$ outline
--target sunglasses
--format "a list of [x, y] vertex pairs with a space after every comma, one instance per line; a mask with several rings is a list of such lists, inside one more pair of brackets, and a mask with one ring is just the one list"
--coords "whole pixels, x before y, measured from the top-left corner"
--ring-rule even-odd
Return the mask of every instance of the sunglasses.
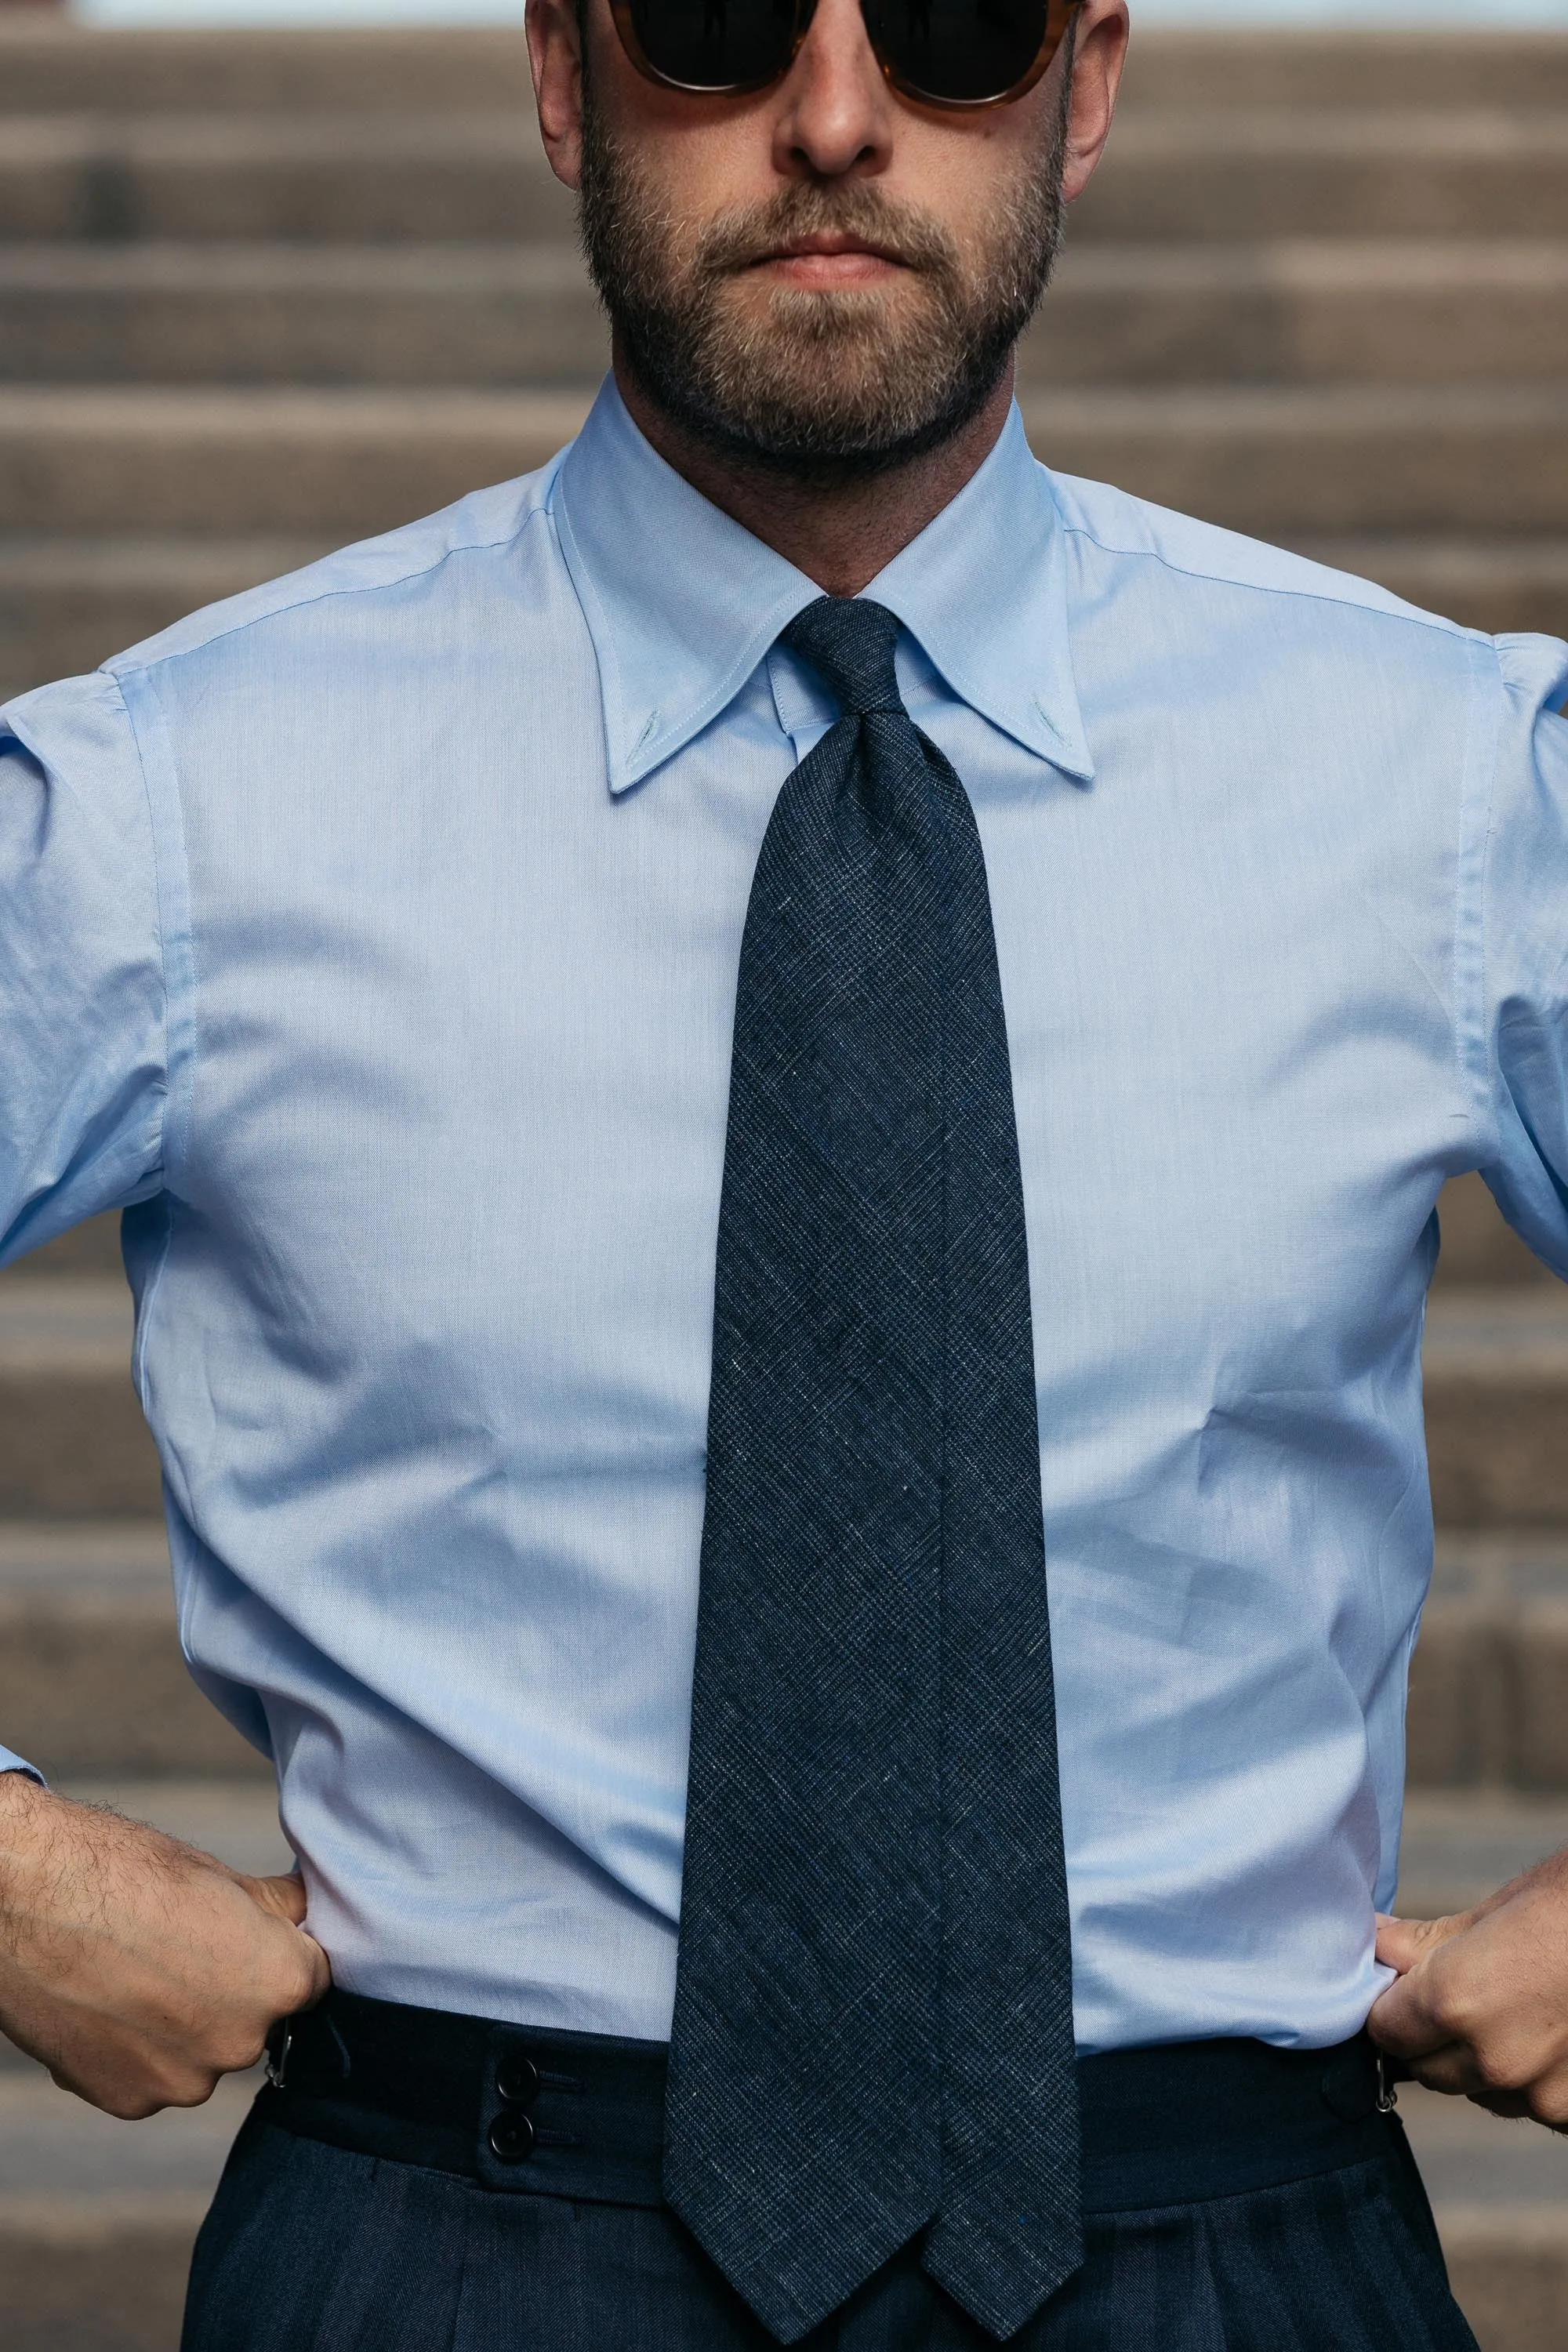
[[[905, 97], [936, 107], [958, 109], [996, 106], [1023, 97], [1045, 73], [1082, 0], [860, 0], [868, 35], [887, 82]], [[621, 43], [635, 68], [653, 82], [693, 94], [732, 95], [763, 90], [786, 75], [809, 30], [816, 0], [610, 0]]]

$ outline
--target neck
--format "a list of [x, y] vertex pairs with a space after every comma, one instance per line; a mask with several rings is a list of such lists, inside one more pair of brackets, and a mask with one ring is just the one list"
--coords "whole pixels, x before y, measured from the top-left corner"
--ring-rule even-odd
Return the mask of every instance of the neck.
[[614, 362], [616, 383], [631, 417], [655, 450], [699, 492], [832, 595], [853, 596], [859, 592], [953, 499], [990, 454], [1005, 423], [1013, 390], [1012, 364], [979, 414], [949, 440], [905, 464], [862, 478], [824, 483], [742, 460], [695, 436], [648, 397], [628, 367], [617, 342]]

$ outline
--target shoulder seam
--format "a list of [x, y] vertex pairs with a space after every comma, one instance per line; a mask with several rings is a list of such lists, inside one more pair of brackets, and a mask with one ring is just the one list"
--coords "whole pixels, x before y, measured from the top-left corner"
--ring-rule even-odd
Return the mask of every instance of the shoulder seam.
[[241, 617], [188, 645], [147, 660], [133, 660], [127, 655], [114, 656], [100, 666], [100, 673], [119, 680], [130, 676], [150, 676], [154, 670], [223, 643], [226, 639], [284, 614], [308, 611], [317, 604], [345, 596], [372, 593], [405, 585], [410, 581], [435, 573], [456, 555], [499, 546], [520, 538], [530, 523], [540, 518], [548, 519], [549, 508], [542, 501], [530, 506], [509, 530], [445, 547], [427, 562], [411, 564], [405, 570], [371, 582], [352, 582], [321, 587], [313, 593], [278, 604], [267, 611]]
[[1178, 562], [1163, 549], [1149, 547], [1127, 548], [1109, 542], [1086, 522], [1073, 522], [1061, 514], [1059, 503], [1057, 509], [1064, 535], [1082, 536], [1101, 551], [1127, 560], [1141, 558], [1152, 562], [1178, 576], [1201, 579], [1261, 594], [1291, 596], [1305, 601], [1319, 602], [1423, 627], [1461, 642], [1490, 645], [1494, 641], [1483, 633], [1400, 602], [1397, 611], [1319, 587], [1239, 578], [1223, 571]]

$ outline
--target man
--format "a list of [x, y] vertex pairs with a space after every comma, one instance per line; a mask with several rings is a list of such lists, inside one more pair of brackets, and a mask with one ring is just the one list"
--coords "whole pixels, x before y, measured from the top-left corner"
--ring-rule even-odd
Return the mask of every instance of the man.
[[615, 372], [579, 441], [545, 471], [195, 618], [98, 673], [15, 703], [0, 743], [7, 1250], [123, 1203], [142, 1391], [163, 1454], [184, 1640], [203, 1685], [275, 1759], [300, 1877], [258, 1883], [11, 1772], [0, 1787], [0, 2022], [74, 2092], [122, 2116], [198, 2101], [268, 2044], [271, 2070], [197, 2250], [188, 2347], [816, 2347], [1469, 2345], [1364, 2027], [1424, 2083], [1568, 2124], [1568, 1870], [1548, 1863], [1465, 1920], [1378, 1924], [1395, 1876], [1405, 1671], [1430, 1559], [1417, 1354], [1439, 1184], [1478, 1166], [1526, 1239], [1568, 1267], [1563, 646], [1477, 638], [1370, 587], [1036, 467], [1010, 406], [1011, 352], [1108, 131], [1127, 30], [1121, 0], [806, 13], [647, 0], [532, 0], [539, 117], [615, 323]]

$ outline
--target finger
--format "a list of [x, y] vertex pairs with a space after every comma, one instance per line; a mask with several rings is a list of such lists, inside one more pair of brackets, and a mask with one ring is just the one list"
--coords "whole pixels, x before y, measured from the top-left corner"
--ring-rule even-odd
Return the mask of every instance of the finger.
[[1427, 1954], [1471, 1924], [1468, 1913], [1427, 1920], [1405, 1919], [1379, 1914], [1374, 1954], [1379, 1962], [1394, 1968], [1403, 1977]]
[[1400, 1976], [1375, 2001], [1366, 2019], [1366, 2031], [1376, 2046], [1392, 2055], [1413, 2061], [1441, 2051], [1454, 2042], [1454, 2026], [1436, 2011], [1436, 1989], [1430, 1982], [1431, 1971], [1415, 1965], [1408, 1973]]
[[301, 1926], [307, 1913], [307, 1895], [301, 1875], [298, 1872], [266, 1878], [242, 1877], [240, 1881], [258, 1906], [296, 1930], [308, 1973], [308, 1985], [297, 2006], [301, 2009], [312, 2008], [331, 1987], [331, 1964], [323, 1948]]
[[1489, 2084], [1473, 2051], [1468, 2043], [1453, 2042], [1406, 2060], [1411, 2078], [1424, 2088], [1447, 2095], [1472, 2098], [1512, 2095], [1500, 2091], [1496, 2084]]
[[1568, 2133], [1568, 2063], [1558, 2062], [1537, 2074], [1522, 2095], [1525, 2113], [1536, 2123], [1557, 2133]]
[[1549, 2066], [1529, 2082], [1506, 2085], [1495, 2082], [1496, 2061], [1489, 2063], [1468, 2043], [1455, 2042], [1412, 2063], [1410, 2073], [1424, 2087], [1445, 2095], [1463, 2096], [1498, 2116], [1510, 2119], [1531, 2119], [1554, 2131], [1568, 2132], [1568, 2065]]
[[1529, 2096], [1524, 2092], [1500, 2090], [1495, 2088], [1467, 2093], [1472, 2103], [1500, 2117], [1515, 2120], [1529, 2117], [1531, 2111]]

